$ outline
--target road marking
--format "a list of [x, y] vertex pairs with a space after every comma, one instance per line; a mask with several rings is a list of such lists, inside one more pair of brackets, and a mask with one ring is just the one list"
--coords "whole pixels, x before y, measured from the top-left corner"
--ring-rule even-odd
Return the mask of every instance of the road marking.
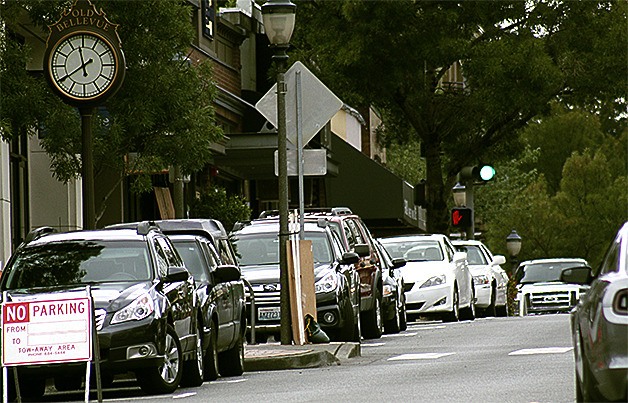
[[425, 360], [436, 359], [456, 354], [457, 353], [413, 353], [411, 354], [405, 354], [389, 358], [388, 361], [407, 360]]
[[389, 334], [380, 336], [383, 338], [396, 337], [411, 337], [417, 335], [417, 333], [415, 333], [409, 332], [411, 333], [403, 332], [405, 333]]
[[192, 392], [187, 392], [189, 393], [184, 393], [172, 396], [173, 399], [187, 398], [188, 397], [194, 396], [198, 393]]
[[574, 349], [571, 347], [549, 347], [547, 348], [523, 349], [514, 351], [508, 354], [509, 356], [522, 355], [548, 354], [560, 354], [568, 352]]
[[218, 380], [210, 382], [213, 384], [224, 383], [239, 383], [244, 382], [247, 380], [245, 379], [235, 379], [231, 380]]
[[440, 325], [438, 326], [422, 326], [413, 328], [413, 330], [426, 330], [439, 329], [443, 329], [447, 327], [444, 325]]
[[367, 347], [378, 347], [383, 346], [386, 344], [381, 342], [380, 342], [378, 343], [363, 343], [361, 346], [362, 348]]

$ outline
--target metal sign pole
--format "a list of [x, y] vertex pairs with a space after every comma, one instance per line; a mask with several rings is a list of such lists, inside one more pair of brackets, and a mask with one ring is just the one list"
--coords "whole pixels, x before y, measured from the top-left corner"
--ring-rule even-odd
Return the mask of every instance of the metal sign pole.
[[296, 119], [297, 141], [297, 162], [298, 180], [299, 202], [299, 239], [304, 240], [304, 179], [303, 146], [302, 115], [302, 99], [301, 76], [301, 71], [297, 70], [295, 75], [296, 83]]
[[[94, 301], [91, 291], [91, 286], [88, 285], [86, 288], [88, 297], [90, 301], [91, 313], [91, 323], [92, 345], [92, 359], [95, 365], [95, 371], [97, 391], [97, 398], [99, 403], [103, 402], [102, 393], [102, 388], [100, 364], [100, 353], [98, 335], [96, 325]], [[86, 403], [88, 399], [89, 384], [87, 384], [87, 377], [86, 379]], [[88, 361], [86, 366], [90, 367], [91, 363]]]

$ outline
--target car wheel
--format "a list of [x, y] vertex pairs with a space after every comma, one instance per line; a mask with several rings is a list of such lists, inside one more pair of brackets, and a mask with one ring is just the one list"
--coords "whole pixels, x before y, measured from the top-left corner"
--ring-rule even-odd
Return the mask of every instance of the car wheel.
[[384, 328], [385, 332], [389, 334], [392, 333], [398, 333], [400, 330], [401, 325], [400, 310], [395, 306], [393, 318], [384, 322]]
[[582, 362], [583, 371], [582, 375], [582, 379], [578, 379], [576, 375], [576, 383], [577, 381], [576, 390], [580, 387], [582, 401], [587, 402], [601, 402], [607, 400], [600, 393], [597, 388], [596, 382], [594, 377], [591, 371], [587, 360], [582, 351], [580, 358]]
[[405, 301], [405, 296], [402, 296], [402, 298], [400, 310], [400, 331], [405, 331], [407, 328], [407, 315]]
[[210, 327], [209, 340], [209, 344], [205, 352], [204, 365], [204, 376], [206, 381], [212, 381], [217, 379], [219, 375], [218, 359], [217, 342], [217, 327], [214, 321], [212, 321]]
[[455, 322], [459, 320], [459, 298], [457, 286], [454, 286], [454, 290], [452, 296], [452, 310], [448, 313], [444, 315], [443, 320], [443, 321], [448, 322]]
[[492, 286], [491, 293], [491, 300], [490, 305], [486, 308], [484, 312], [486, 316], [493, 317], [497, 316], [496, 315], [496, 288]]
[[475, 292], [473, 288], [472, 287], [471, 300], [469, 306], [470, 307], [465, 308], [461, 316], [464, 320], [474, 320], [476, 316], [476, 310], [474, 300], [475, 302]]
[[374, 293], [374, 308], [366, 312], [366, 316], [362, 318], [363, 322], [362, 324], [364, 337], [367, 339], [375, 339], [380, 338], [383, 332], [383, 322], [381, 314], [381, 299], [378, 293]]
[[234, 347], [222, 353], [220, 353], [218, 357], [220, 374], [223, 376], [239, 376], [243, 374], [244, 370], [244, 339], [241, 333], [240, 333]]
[[343, 328], [339, 329], [338, 332], [334, 332], [330, 337], [332, 339], [337, 338], [333, 336], [337, 336], [338, 341], [356, 341], [356, 337], [359, 342], [359, 335], [356, 336], [356, 333], [359, 334], [359, 326], [356, 325], [356, 320], [351, 301], [348, 297], [343, 299], [342, 306], [342, 316], [344, 319], [344, 324]]
[[56, 390], [61, 392], [65, 391], [69, 391], [81, 389], [83, 381], [82, 377], [78, 376], [54, 376], [54, 385]]
[[499, 317], [507, 317], [508, 315], [508, 304], [506, 304], [502, 306], [496, 306], [496, 316]]
[[20, 390], [21, 398], [26, 398], [27, 400], [38, 401], [44, 396], [46, 388], [46, 379], [38, 377], [34, 378], [30, 378], [22, 377], [19, 382], [20, 386]]
[[136, 372], [136, 376], [140, 386], [145, 393], [156, 394], [162, 394], [171, 393], [175, 391], [179, 385], [182, 377], [182, 353], [180, 341], [173, 327], [168, 324], [165, 339], [165, 350], [162, 362], [156, 367], [144, 369]]
[[187, 386], [194, 386], [194, 387], [202, 385], [204, 378], [204, 354], [202, 346], [202, 338], [200, 329], [197, 328], [196, 335], [196, 344], [194, 354], [194, 359], [186, 361], [184, 364], [183, 372], [182, 385]]

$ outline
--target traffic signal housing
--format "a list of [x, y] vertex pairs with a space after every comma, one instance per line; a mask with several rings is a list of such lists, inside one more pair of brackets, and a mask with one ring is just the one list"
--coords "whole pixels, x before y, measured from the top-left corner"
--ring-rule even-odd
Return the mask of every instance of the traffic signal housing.
[[463, 167], [460, 172], [460, 180], [474, 180], [480, 182], [486, 182], [492, 180], [494, 177], [496, 172], [493, 166], [486, 164], [480, 164], [476, 166], [471, 166]]
[[414, 186], [414, 204], [422, 207], [426, 207], [427, 203], [426, 187], [426, 183], [425, 179], [422, 179], [421, 181]]
[[452, 226], [456, 228], [466, 228], [471, 227], [472, 222], [473, 218], [473, 210], [469, 208], [453, 208], [451, 211], [451, 218]]

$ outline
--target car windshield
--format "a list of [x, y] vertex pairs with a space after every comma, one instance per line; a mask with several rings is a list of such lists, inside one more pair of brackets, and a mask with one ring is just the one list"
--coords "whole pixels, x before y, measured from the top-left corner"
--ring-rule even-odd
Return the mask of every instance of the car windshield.
[[15, 259], [11, 265], [5, 269], [8, 275], [5, 285], [5, 289], [20, 289], [87, 284], [121, 281], [143, 281], [151, 279], [149, 259], [146, 244], [138, 242], [116, 241], [70, 241], [64, 242], [50, 243], [24, 248], [18, 251]]
[[520, 281], [521, 284], [528, 284], [542, 282], [555, 282], [560, 281], [561, 272], [565, 269], [583, 265], [582, 263], [574, 262], [553, 262], [551, 263], [538, 263], [526, 265], [524, 268], [524, 273], [523, 277]]
[[467, 252], [467, 260], [469, 265], [487, 265], [489, 264], [485, 256], [480, 249], [480, 247], [475, 245], [457, 245], [456, 248], [458, 251]]
[[429, 240], [416, 240], [390, 241], [382, 240], [381, 243], [393, 258], [404, 258], [407, 262], [418, 261], [441, 261], [444, 259], [442, 251], [437, 241]]
[[[275, 265], [279, 263], [279, 242], [277, 234], [255, 234], [253, 235], [237, 235], [234, 241], [239, 260], [239, 264], [243, 267], [254, 265]], [[314, 263], [332, 263], [332, 255], [331, 246], [325, 233], [311, 233], [305, 232], [305, 239], [312, 241]]]

